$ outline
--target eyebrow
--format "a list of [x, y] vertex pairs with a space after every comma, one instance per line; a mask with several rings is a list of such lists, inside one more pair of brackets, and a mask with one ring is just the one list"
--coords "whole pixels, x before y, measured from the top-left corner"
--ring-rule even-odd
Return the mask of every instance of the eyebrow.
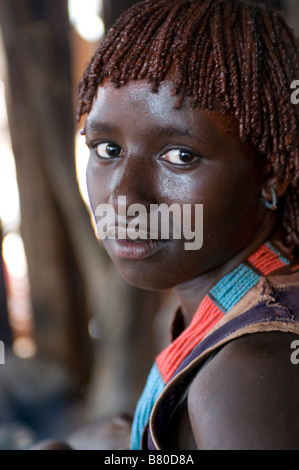
[[87, 133], [85, 132], [92, 131], [102, 133], [111, 133], [113, 130], [114, 129], [110, 126], [104, 123], [101, 123], [97, 121], [89, 121], [91, 122], [87, 122], [85, 127], [84, 130], [85, 135]]
[[187, 128], [183, 129], [172, 127], [158, 127], [154, 129], [155, 134], [166, 137], [179, 136], [187, 137], [191, 137], [191, 135], [188, 129]]
[[[174, 127], [160, 127], [158, 126], [152, 129], [153, 134], [165, 137], [179, 136], [188, 137], [192, 137], [188, 129], [187, 128], [183, 129], [178, 128]], [[86, 124], [86, 126], [83, 130], [84, 135], [88, 131], [92, 131], [102, 133], [113, 133], [114, 128], [107, 124], [96, 121], [91, 121]]]

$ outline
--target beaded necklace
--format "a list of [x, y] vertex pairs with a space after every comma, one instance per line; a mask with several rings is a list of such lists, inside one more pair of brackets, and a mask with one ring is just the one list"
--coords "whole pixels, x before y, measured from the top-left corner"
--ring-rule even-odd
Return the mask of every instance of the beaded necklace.
[[137, 405], [132, 428], [131, 443], [132, 450], [140, 450], [142, 434], [150, 416], [153, 406], [165, 387], [170, 381], [181, 364], [194, 348], [221, 319], [234, 307], [240, 302], [249, 291], [259, 283], [261, 277], [266, 276], [281, 268], [291, 264], [290, 260], [285, 256], [270, 242], [266, 242], [244, 262], [220, 280], [210, 291], [202, 301], [189, 326], [165, 349], [158, 356], [150, 372], [143, 392]]

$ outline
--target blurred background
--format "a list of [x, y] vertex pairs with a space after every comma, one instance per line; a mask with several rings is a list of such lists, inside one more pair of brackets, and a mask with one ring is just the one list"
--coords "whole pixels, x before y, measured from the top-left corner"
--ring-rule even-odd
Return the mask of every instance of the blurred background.
[[[133, 0], [0, 0], [0, 240], [1, 244], [0, 281], [0, 339], [5, 345], [5, 365], [0, 365], [0, 449], [27, 449], [33, 444], [49, 437], [64, 439], [83, 425], [116, 413], [132, 414], [155, 356], [169, 339], [160, 331], [167, 331], [176, 303], [169, 293], [159, 294], [133, 288], [119, 276], [97, 240], [90, 215], [85, 179], [88, 152], [80, 133], [85, 123], [75, 123], [76, 99], [76, 86], [90, 58], [106, 31], [125, 9], [138, 2]], [[299, 0], [268, 0], [268, 4], [280, 9], [299, 34]]]

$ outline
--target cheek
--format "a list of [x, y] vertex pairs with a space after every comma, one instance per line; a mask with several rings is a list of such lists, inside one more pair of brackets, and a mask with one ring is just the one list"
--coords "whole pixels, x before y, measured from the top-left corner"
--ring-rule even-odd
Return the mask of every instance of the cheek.
[[256, 225], [259, 219], [260, 193], [259, 187], [256, 181], [249, 172], [244, 170], [244, 172], [229, 173], [224, 171], [214, 173], [212, 178], [202, 174], [202, 178], [198, 178], [197, 184], [189, 188], [191, 193], [193, 193], [192, 202], [203, 204], [204, 227], [204, 241], [207, 242], [216, 239], [228, 243], [230, 238], [243, 237], [242, 233], [251, 237], [252, 231], [256, 230]]
[[87, 189], [92, 210], [95, 211], [95, 206], [98, 196], [97, 191], [98, 193], [98, 185], [96, 184], [94, 174], [92, 170], [92, 165], [90, 159], [87, 166], [86, 175]]
[[255, 234], [259, 224], [261, 223], [260, 216], [260, 198], [259, 191], [256, 184], [250, 178], [248, 174], [248, 178], [244, 177], [242, 185], [239, 180], [235, 180], [231, 179], [229, 185], [216, 187], [214, 193], [204, 206], [204, 232], [205, 240], [216, 239], [219, 245], [225, 246], [239, 250], [249, 243]]
[[94, 163], [90, 157], [87, 167], [86, 174], [86, 179], [89, 198], [92, 210], [95, 211], [96, 206], [102, 203], [108, 202], [106, 200], [108, 191], [106, 186], [105, 179], [100, 173], [99, 169]]

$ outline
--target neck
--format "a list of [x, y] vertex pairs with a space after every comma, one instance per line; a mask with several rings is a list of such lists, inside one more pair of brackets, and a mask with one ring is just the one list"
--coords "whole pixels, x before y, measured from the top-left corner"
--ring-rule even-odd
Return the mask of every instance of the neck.
[[243, 262], [263, 244], [267, 240], [274, 242], [278, 240], [282, 241], [283, 239], [282, 234], [277, 230], [260, 230], [249, 244], [226, 262], [214, 269], [200, 275], [192, 280], [178, 286], [173, 290], [178, 298], [184, 318], [185, 324], [187, 327], [189, 325], [194, 315], [204, 298], [217, 282]]

